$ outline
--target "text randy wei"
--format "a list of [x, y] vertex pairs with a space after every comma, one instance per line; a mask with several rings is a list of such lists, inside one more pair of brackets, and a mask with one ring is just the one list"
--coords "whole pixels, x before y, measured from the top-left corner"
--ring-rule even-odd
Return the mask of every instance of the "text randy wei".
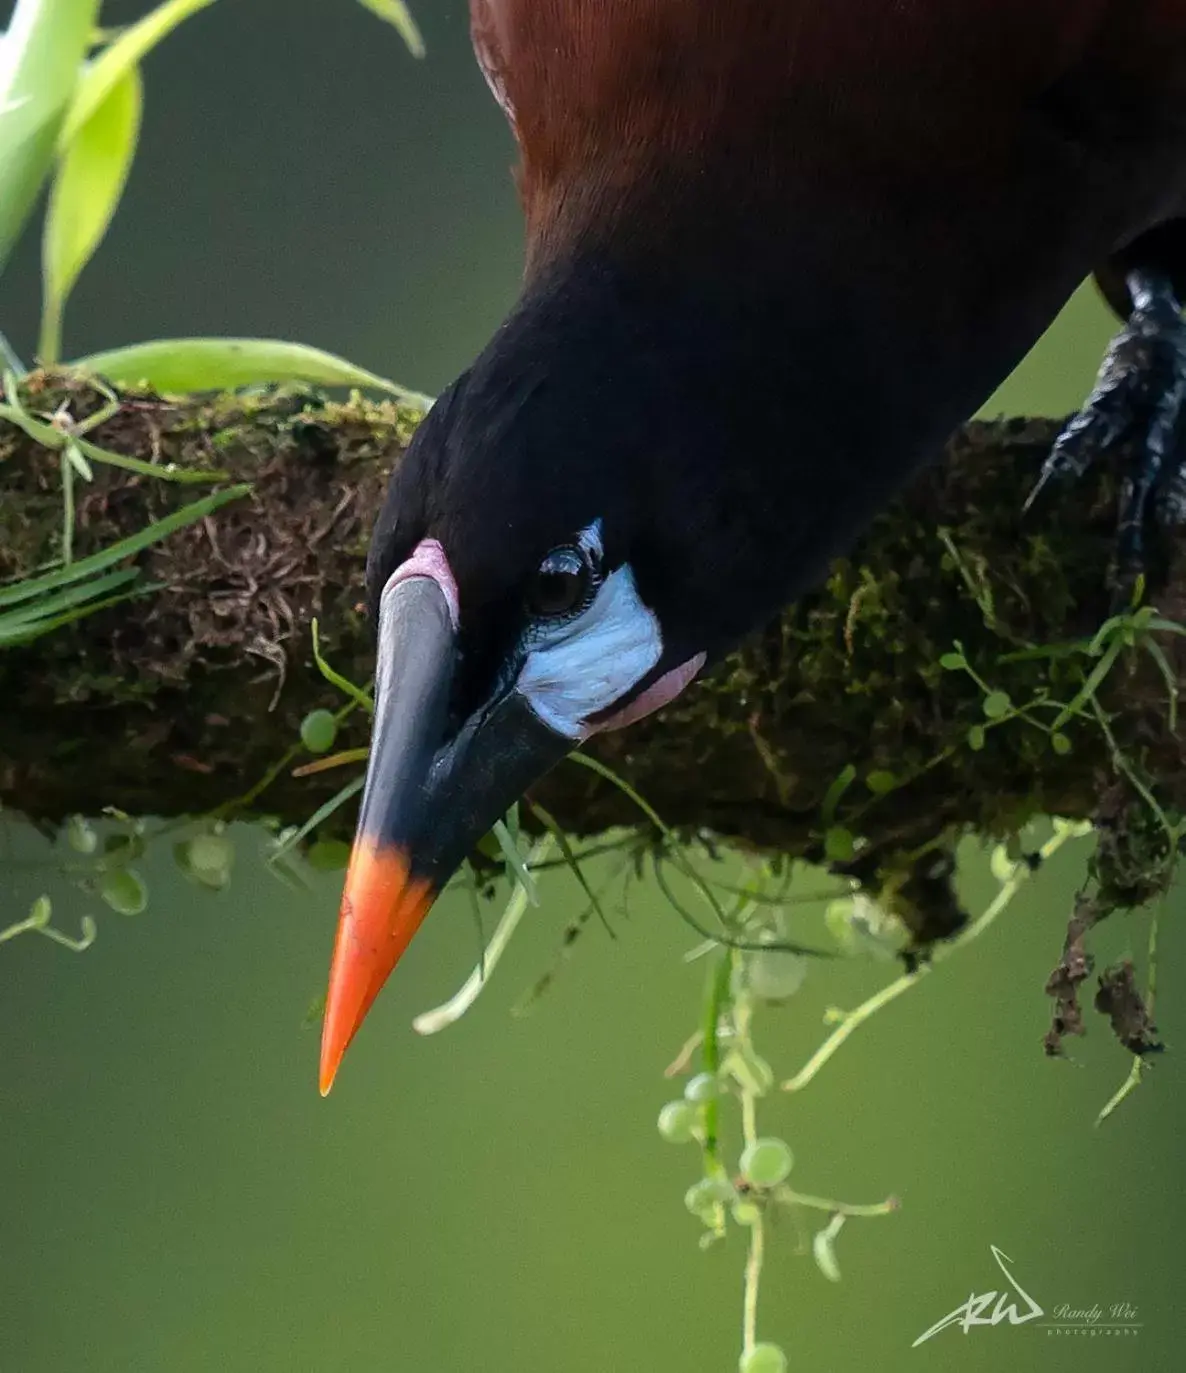
[[1044, 1322], [1047, 1334], [1053, 1336], [1084, 1336], [1093, 1337], [1137, 1335], [1143, 1325], [1138, 1319], [1138, 1308], [1131, 1303], [1123, 1301], [1104, 1306], [1097, 1303], [1089, 1307], [1077, 1307], [1069, 1303], [1060, 1304], [1049, 1312], [1049, 1322]]

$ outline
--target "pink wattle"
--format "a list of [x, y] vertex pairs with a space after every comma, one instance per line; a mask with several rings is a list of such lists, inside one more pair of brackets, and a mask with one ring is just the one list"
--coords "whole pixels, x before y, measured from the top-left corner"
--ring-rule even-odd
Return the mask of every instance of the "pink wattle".
[[704, 666], [706, 654], [701, 652], [681, 665], [670, 670], [620, 710], [597, 722], [590, 729], [590, 733], [623, 728], [652, 713], [670, 702], [688, 686]]
[[384, 594], [394, 586], [406, 580], [417, 577], [426, 577], [436, 582], [445, 597], [454, 629], [459, 628], [459, 596], [457, 586], [444, 549], [438, 539], [426, 538], [417, 545], [411, 556], [393, 572], [384, 589]]

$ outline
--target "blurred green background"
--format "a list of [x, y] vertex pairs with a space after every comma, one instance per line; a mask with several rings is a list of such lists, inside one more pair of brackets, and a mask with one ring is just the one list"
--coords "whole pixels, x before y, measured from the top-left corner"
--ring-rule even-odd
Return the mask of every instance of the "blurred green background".
[[[169, 1373], [424, 1370], [731, 1370], [737, 1365], [743, 1249], [740, 1233], [705, 1255], [680, 1199], [699, 1169], [693, 1152], [660, 1143], [653, 1118], [672, 1091], [661, 1070], [697, 1023], [702, 971], [680, 962], [692, 936], [650, 888], [635, 886], [615, 943], [593, 925], [561, 979], [528, 1019], [511, 1019], [508, 1008], [551, 960], [580, 896], [570, 877], [557, 877], [472, 1015], [436, 1040], [414, 1037], [410, 1018], [454, 991], [474, 960], [474, 934], [465, 900], [443, 902], [373, 1011], [329, 1101], [315, 1092], [316, 1036], [301, 1020], [324, 981], [339, 881], [316, 876], [298, 898], [265, 871], [262, 833], [240, 827], [234, 883], [218, 896], [184, 883], [163, 846], [142, 864], [153, 898], [145, 916], [122, 920], [55, 878], [51, 845], [10, 817], [0, 825], [0, 925], [48, 888], [68, 929], [88, 910], [101, 918], [98, 943], [78, 957], [30, 935], [0, 946], [0, 1373]], [[1050, 1008], [1043, 991], [1087, 849], [1059, 855], [989, 934], [860, 1031], [808, 1091], [764, 1106], [761, 1122], [793, 1143], [799, 1187], [859, 1202], [901, 1195], [898, 1216], [849, 1224], [837, 1242], [843, 1282], [830, 1284], [801, 1253], [790, 1217], [772, 1235], [760, 1330], [786, 1347], [794, 1370], [1179, 1369], [1186, 1100], [1174, 1052], [1102, 1131], [1090, 1122], [1128, 1070], [1128, 1059], [1093, 1012], [1072, 1063], [1047, 1063], [1040, 1048]], [[414, 63], [394, 35], [347, 0], [220, 0], [149, 59], [145, 133], [124, 204], [66, 319], [70, 354], [169, 333], [276, 334], [326, 346], [415, 387], [436, 390], [479, 348], [514, 295], [520, 247], [509, 138], [469, 54], [463, 1], [418, 7], [430, 57]], [[1037, 1325], [945, 1332], [913, 1351], [912, 1339], [969, 1295], [998, 1285], [990, 1243], [1012, 1256], [1016, 1276], [1046, 1309], [1131, 1303], [1139, 1335], [1057, 1336]], [[1086, 290], [988, 410], [1063, 412], [1085, 393], [1112, 322]], [[825, 1007], [853, 1005], [892, 973], [866, 963], [816, 967], [793, 1003], [761, 1014], [757, 1042], [785, 1077], [821, 1040]], [[1158, 1022], [1171, 1049], [1183, 1039], [1181, 891], [1166, 900]], [[29, 354], [38, 311], [35, 243], [29, 242], [0, 284], [0, 325]], [[1129, 952], [1143, 965], [1147, 912], [1099, 931], [1099, 962]], [[992, 890], [984, 856], [970, 850], [964, 886], [974, 910]], [[134, 16], [142, 6], [109, 4], [108, 23]]]

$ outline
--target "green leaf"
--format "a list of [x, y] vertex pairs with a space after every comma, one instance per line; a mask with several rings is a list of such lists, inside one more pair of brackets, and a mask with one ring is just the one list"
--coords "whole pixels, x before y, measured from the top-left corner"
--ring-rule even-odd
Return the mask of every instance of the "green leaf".
[[983, 699], [982, 708], [986, 718], [994, 720], [1003, 718], [1012, 708], [1012, 701], [1007, 692], [997, 690], [989, 693]]
[[98, 844], [98, 836], [86, 818], [80, 814], [76, 814], [69, 817], [66, 828], [67, 841], [74, 851], [84, 855], [94, 854]]
[[967, 665], [967, 661], [963, 654], [954, 652], [949, 652], [942, 655], [939, 659], [940, 666], [946, 670], [951, 671], [956, 671], [963, 670]]
[[34, 929], [44, 929], [49, 925], [52, 917], [52, 903], [49, 896], [42, 894], [33, 900], [27, 920], [27, 924]]
[[986, 736], [984, 728], [979, 725], [974, 725], [968, 730], [967, 737], [967, 743], [972, 751], [980, 751], [984, 749], [986, 741]]
[[59, 150], [64, 151], [119, 83], [135, 68], [139, 66], [143, 58], [186, 18], [211, 4], [214, 0], [167, 0], [134, 24], [122, 30], [112, 43], [88, 66], [79, 81], [61, 131]]
[[1153, 617], [1148, 620], [1146, 627], [1152, 630], [1174, 633], [1180, 635], [1186, 635], [1186, 625], [1160, 617]]
[[841, 1282], [841, 1274], [834, 1250], [831, 1226], [816, 1233], [813, 1239], [812, 1250], [814, 1259], [819, 1270], [830, 1282]]
[[838, 826], [833, 826], [826, 831], [824, 838], [825, 855], [830, 862], [849, 862], [855, 855], [855, 840], [853, 834], [848, 829]]
[[162, 392], [221, 390], [273, 383], [295, 383], [380, 389], [415, 404], [426, 404], [427, 398], [325, 351], [302, 344], [263, 338], [205, 338], [156, 340], [109, 350], [78, 359], [71, 365], [100, 375], [115, 383], [129, 385], [145, 383]]
[[98, 895], [111, 909], [122, 915], [131, 916], [141, 914], [147, 908], [148, 900], [147, 887], [139, 874], [132, 869], [120, 867], [109, 870], [101, 874], [98, 880]]
[[869, 791], [876, 795], [884, 795], [894, 790], [898, 784], [897, 778], [893, 772], [888, 770], [873, 770], [866, 775], [865, 784]]
[[1072, 742], [1068, 736], [1060, 732], [1054, 732], [1051, 736], [1051, 744], [1053, 749], [1056, 754], [1065, 756], [1072, 751]]
[[0, 271], [22, 230], [53, 167], [57, 140], [78, 80], [98, 12], [98, 0], [17, 0], [8, 30], [0, 38]]
[[45, 295], [39, 349], [43, 364], [57, 363], [60, 353], [62, 314], [70, 291], [104, 236], [124, 188], [138, 138], [142, 103], [142, 86], [138, 68], [132, 67], [121, 75], [67, 143], [52, 187], [45, 223], [42, 252]]
[[399, 32], [411, 54], [415, 57], [422, 58], [425, 54], [425, 47], [422, 36], [408, 7], [402, 0], [359, 0], [363, 7], [394, 27]]

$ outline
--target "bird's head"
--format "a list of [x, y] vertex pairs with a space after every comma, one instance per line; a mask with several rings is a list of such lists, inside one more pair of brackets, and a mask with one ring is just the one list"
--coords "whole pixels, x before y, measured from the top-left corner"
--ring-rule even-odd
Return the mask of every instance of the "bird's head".
[[394, 473], [374, 533], [368, 565], [368, 596], [377, 636], [376, 711], [355, 845], [345, 884], [324, 1022], [320, 1086], [327, 1092], [349, 1041], [442, 887], [469, 852], [524, 791], [590, 734], [629, 723], [671, 701], [702, 669], [713, 631], [695, 589], [703, 540], [690, 503], [680, 511], [655, 487], [656, 473], [668, 469], [655, 450], [665, 441], [654, 407], [629, 402], [616, 387], [631, 371], [620, 356], [572, 340], [581, 323], [537, 307], [512, 317], [477, 363], [436, 402]]

